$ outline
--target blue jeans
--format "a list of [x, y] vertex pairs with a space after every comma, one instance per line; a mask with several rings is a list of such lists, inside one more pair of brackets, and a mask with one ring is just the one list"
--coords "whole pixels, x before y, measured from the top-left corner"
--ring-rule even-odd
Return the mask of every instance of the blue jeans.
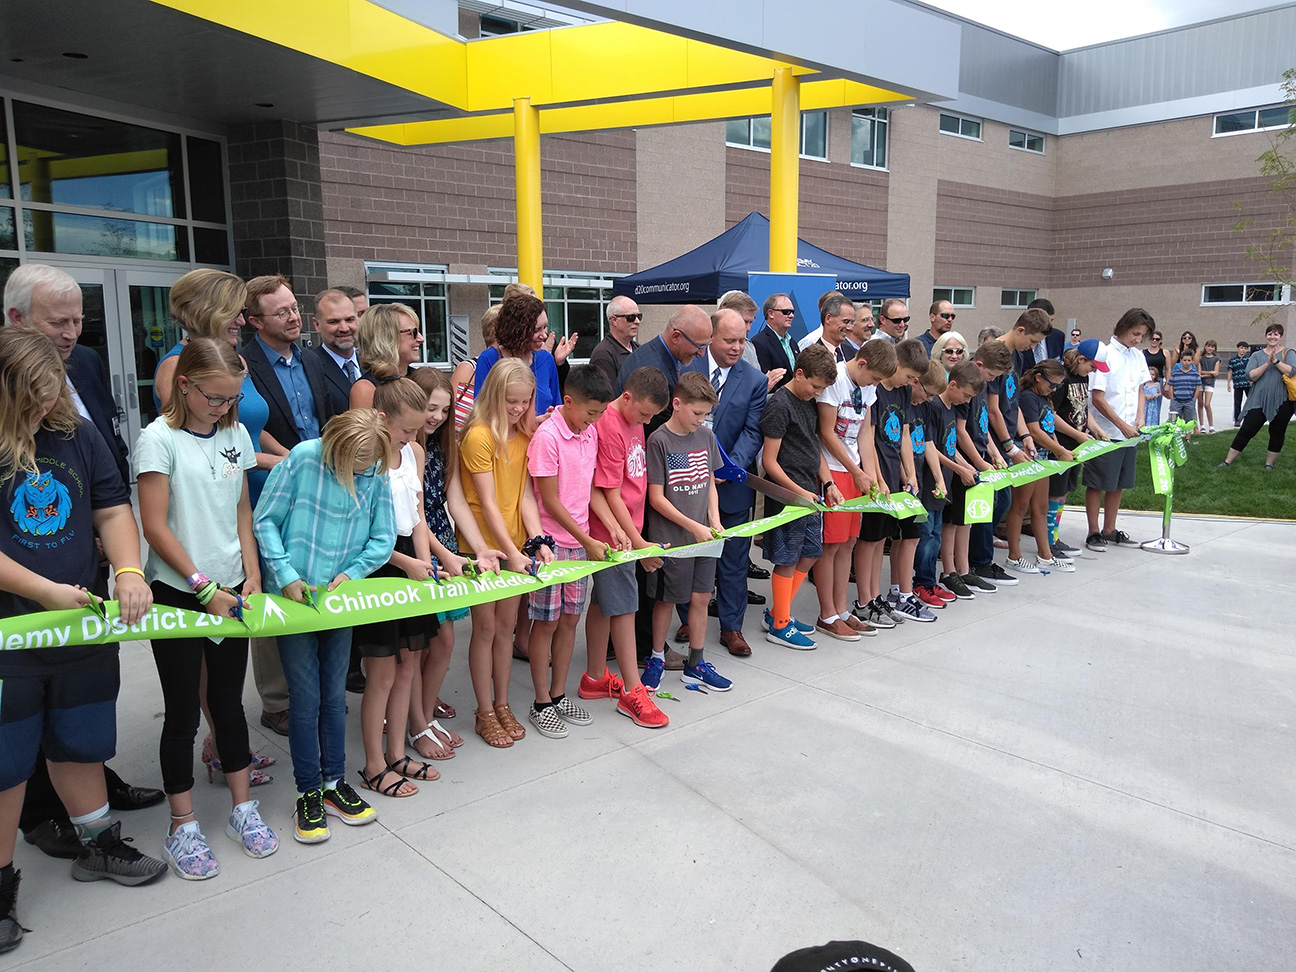
[[342, 778], [345, 774], [345, 685], [352, 639], [352, 628], [344, 628], [304, 634], [279, 636], [278, 646], [289, 694], [289, 741], [296, 787], [301, 793], [320, 788], [323, 782]]
[[969, 548], [969, 566], [973, 569], [990, 565], [994, 559], [994, 548], [993, 543], [994, 531], [1011, 505], [1011, 487], [994, 491], [992, 519], [990, 523], [973, 524], [970, 529]]
[[934, 511], [928, 510], [927, 520], [919, 525], [920, 533], [915, 556], [914, 567], [915, 571], [914, 584], [918, 586], [935, 586], [937, 582], [937, 565], [940, 551], [942, 535], [942, 516], [940, 510]]
[[[751, 540], [747, 537], [726, 539], [721, 556], [717, 559], [716, 594], [720, 631], [742, 631], [747, 605], [748, 580], [747, 575]], [[722, 527], [729, 528], [747, 523], [751, 517], [751, 510], [746, 510], [735, 513], [721, 512], [720, 516]], [[682, 604], [676, 609], [682, 623], [688, 623], [688, 604]]]

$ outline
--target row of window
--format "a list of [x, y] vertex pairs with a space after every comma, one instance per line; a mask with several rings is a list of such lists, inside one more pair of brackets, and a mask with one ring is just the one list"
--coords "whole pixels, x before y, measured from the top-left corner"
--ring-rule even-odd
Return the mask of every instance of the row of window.
[[[887, 168], [889, 109], [882, 107], [856, 109], [852, 112], [851, 129], [851, 165], [882, 169]], [[733, 146], [768, 151], [771, 145], [771, 116], [751, 117], [726, 121], [726, 143]], [[800, 151], [801, 157], [824, 161], [828, 160], [828, 111], [808, 111], [801, 114]]]
[[[983, 123], [981, 119], [941, 111], [939, 118], [939, 131], [945, 134], [977, 141], [982, 141]], [[1038, 154], [1045, 154], [1045, 136], [1031, 131], [1009, 128], [1008, 147]]]
[[1213, 137], [1253, 132], [1269, 131], [1287, 128], [1293, 122], [1292, 111], [1287, 105], [1277, 105], [1221, 114], [1214, 116]]
[[[957, 308], [975, 308], [975, 287], [934, 287], [932, 301], [947, 301]], [[1014, 288], [1000, 290], [1000, 307], [1006, 309], [1024, 309], [1037, 297], [1037, 290]]]
[[[1292, 302], [1292, 287], [1276, 282], [1268, 281], [1248, 283], [1206, 284], [1202, 286], [1201, 305], [1285, 304]], [[949, 287], [933, 288], [933, 301], [947, 301], [957, 308], [975, 308], [975, 287]], [[1037, 291], [1032, 289], [1000, 289], [1000, 308], [1026, 308], [1037, 297]]]

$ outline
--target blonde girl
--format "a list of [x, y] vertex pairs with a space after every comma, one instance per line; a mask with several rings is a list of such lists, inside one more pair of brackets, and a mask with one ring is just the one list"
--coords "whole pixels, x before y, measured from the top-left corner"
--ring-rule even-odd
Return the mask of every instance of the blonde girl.
[[[382, 380], [390, 380], [395, 377], [408, 377], [411, 366], [421, 358], [421, 348], [424, 340], [418, 316], [410, 306], [399, 303], [387, 303], [370, 306], [359, 319], [358, 339], [361, 374], [351, 387], [349, 407], [353, 409], [372, 407], [375, 387]], [[375, 377], [380, 372], [385, 378]]]
[[[459, 447], [460, 475], [468, 508], [485, 544], [503, 553], [503, 561], [510, 570], [524, 573], [533, 562], [520, 551], [528, 539], [541, 533], [538, 508], [527, 473], [526, 451], [535, 427], [535, 379], [529, 367], [517, 358], [505, 358], [493, 365], [477, 396]], [[475, 731], [492, 747], [507, 748], [526, 734], [508, 706], [512, 635], [521, 597], [516, 596], [471, 608], [473, 628], [469, 646], [469, 665], [477, 704]], [[543, 544], [535, 555], [538, 562], [549, 562], [553, 554]], [[459, 536], [460, 549], [470, 545], [471, 538], [461, 530]]]
[[[331, 589], [350, 579], [367, 577], [390, 559], [396, 540], [391, 492], [386, 477], [392, 437], [382, 416], [374, 409], [354, 409], [330, 419], [320, 438], [303, 441], [272, 471], [253, 518], [253, 530], [265, 562], [267, 590], [305, 604], [316, 587]], [[377, 815], [345, 780], [345, 683], [352, 637], [351, 627], [278, 637], [278, 648], [292, 702], [289, 711], [289, 741], [297, 792], [294, 839], [306, 844], [329, 838], [326, 814], [340, 818], [347, 825], [368, 824]]]
[[[136, 449], [140, 513], [149, 552], [146, 568], [155, 603], [202, 611], [218, 617], [241, 617], [242, 597], [260, 592], [260, 574], [246, 474], [256, 466], [255, 449], [247, 430], [239, 423], [238, 408], [245, 371], [242, 360], [226, 340], [193, 337], [176, 360], [168, 402], [161, 415], [142, 431]], [[232, 808], [225, 830], [253, 858], [267, 857], [278, 849], [278, 839], [258, 814], [258, 801], [249, 799], [251, 756], [242, 699], [248, 660], [248, 639], [227, 636], [218, 643], [203, 636], [153, 642], [153, 654], [163, 692], [165, 709], [160, 746], [161, 768], [172, 816], [164, 846], [164, 858], [175, 873], [186, 880], [210, 879], [219, 873], [219, 865], [195, 818], [192, 796], [194, 740], [199, 723], [201, 679], [205, 663], [208, 717], [219, 746], [219, 758], [231, 796]]]

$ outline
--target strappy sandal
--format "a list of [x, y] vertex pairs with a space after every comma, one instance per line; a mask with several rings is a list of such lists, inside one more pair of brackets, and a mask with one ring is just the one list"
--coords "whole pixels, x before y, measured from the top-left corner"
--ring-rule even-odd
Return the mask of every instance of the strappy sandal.
[[456, 717], [457, 713], [453, 707], [438, 698], [433, 713], [435, 719], [452, 719]]
[[417, 740], [425, 738], [435, 745], [443, 755], [426, 756], [420, 752], [419, 756], [425, 759], [443, 760], [452, 758], [456, 755], [452, 747], [440, 739], [429, 723], [429, 728], [417, 734], [408, 736], [408, 745], [417, 752]]
[[494, 711], [486, 714], [475, 711], [475, 731], [488, 745], [494, 748], [508, 748], [512, 746], [514, 741], [507, 731], [502, 727]]
[[456, 749], [463, 745], [462, 737], [455, 743], [455, 738], [457, 734], [452, 733], [444, 728], [437, 719], [429, 723], [429, 728], [438, 734], [445, 737], [443, 745], [447, 745], [452, 749]]
[[526, 731], [513, 714], [508, 704], [495, 704], [494, 711], [502, 727], [515, 742], [522, 739], [526, 736]]
[[[407, 784], [413, 788], [412, 792], [403, 793], [399, 792], [402, 786], [406, 785], [408, 781], [389, 766], [386, 766], [372, 777], [366, 777], [363, 769], [356, 770], [362, 781], [362, 788], [392, 798], [405, 798], [417, 794], [418, 788], [411, 783]], [[377, 784], [388, 772], [397, 774], [397, 781], [381, 788]]]
[[440, 773], [430, 762], [421, 761], [419, 767], [411, 772], [410, 767], [412, 760], [409, 756], [403, 756], [392, 762], [388, 762], [388, 769], [406, 779], [417, 780], [425, 782], [433, 782], [440, 778]]

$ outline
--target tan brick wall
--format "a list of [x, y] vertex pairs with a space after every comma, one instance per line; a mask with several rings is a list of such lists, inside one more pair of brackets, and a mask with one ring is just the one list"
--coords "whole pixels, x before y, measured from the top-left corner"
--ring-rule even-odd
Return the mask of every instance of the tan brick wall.
[[[945, 181], [1050, 197], [1054, 194], [1058, 138], [1046, 136], [1044, 155], [1008, 147], [1009, 126], [983, 119], [981, 141], [958, 137], [942, 133], [936, 142], [938, 161], [938, 179]], [[926, 105], [905, 110], [912, 113], [911, 118], [939, 132], [939, 111]]]
[[886, 269], [911, 274], [911, 311], [918, 311], [908, 331], [912, 335], [925, 328], [925, 312], [934, 285], [961, 282], [936, 280], [934, 274], [940, 139], [935, 116], [929, 109], [914, 107], [891, 111], [887, 229]]
[[935, 276], [942, 284], [1006, 286], [1042, 290], [1048, 285], [1053, 261], [1054, 227], [1054, 200], [1048, 196], [941, 180], [937, 188], [936, 205]]

